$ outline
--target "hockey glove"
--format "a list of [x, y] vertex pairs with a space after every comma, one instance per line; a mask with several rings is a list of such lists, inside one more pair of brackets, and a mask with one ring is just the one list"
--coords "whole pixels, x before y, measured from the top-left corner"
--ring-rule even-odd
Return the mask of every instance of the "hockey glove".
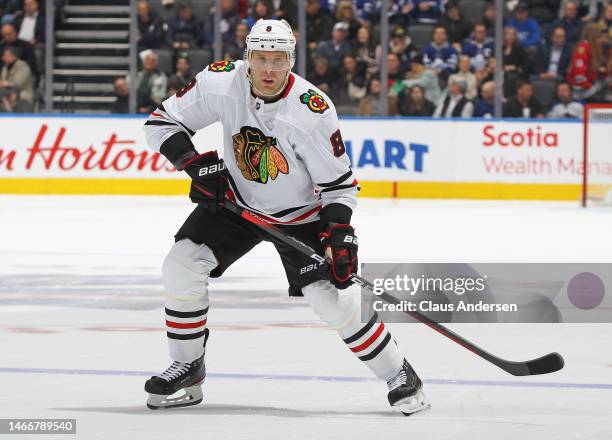
[[192, 179], [189, 196], [193, 203], [197, 203], [206, 209], [211, 212], [216, 212], [221, 209], [219, 205], [225, 198], [225, 193], [229, 186], [227, 176], [227, 172], [223, 160], [219, 158], [216, 151], [211, 151], [206, 153], [198, 155], [194, 155], [183, 163], [180, 168], [189, 174]]
[[346, 289], [352, 284], [351, 275], [357, 272], [358, 258], [357, 259], [358, 244], [358, 240], [354, 233], [353, 227], [348, 224], [339, 224], [331, 223], [326, 231], [320, 234], [321, 242], [330, 266], [329, 271], [330, 280], [339, 289]]

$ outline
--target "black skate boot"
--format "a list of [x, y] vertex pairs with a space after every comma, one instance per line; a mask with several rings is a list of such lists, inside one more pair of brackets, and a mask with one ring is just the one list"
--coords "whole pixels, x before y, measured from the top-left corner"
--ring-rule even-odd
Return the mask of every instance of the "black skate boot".
[[405, 358], [402, 368], [396, 376], [386, 382], [389, 388], [388, 401], [393, 408], [398, 410], [407, 416], [429, 409], [431, 407], [422, 390], [423, 383]]
[[[153, 410], [163, 408], [184, 407], [198, 404], [203, 401], [203, 396], [201, 386], [205, 378], [206, 374], [204, 359], [205, 352], [200, 358], [190, 363], [185, 363], [174, 361], [169, 368], [158, 376], [154, 376], [145, 382], [145, 391], [149, 393], [147, 403], [147, 407]], [[204, 348], [205, 350], [209, 334], [209, 328], [204, 329]], [[172, 398], [168, 397], [181, 390], [185, 391], [183, 395]]]

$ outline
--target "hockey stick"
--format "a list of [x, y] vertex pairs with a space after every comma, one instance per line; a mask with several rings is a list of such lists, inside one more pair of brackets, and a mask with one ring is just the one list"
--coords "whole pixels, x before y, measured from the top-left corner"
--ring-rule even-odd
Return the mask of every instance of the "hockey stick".
[[[502, 359], [486, 351], [439, 323], [416, 311], [403, 311], [405, 313], [484, 359], [515, 376], [525, 376], [551, 373], [562, 369], [564, 365], [564, 360], [562, 356], [555, 352], [533, 360], [518, 362]], [[275, 238], [314, 260], [319, 264], [326, 264], [326, 260], [315, 252], [311, 247], [288, 235], [274, 225], [269, 223], [258, 215], [245, 209], [226, 199], [223, 204], [225, 208], [244, 219], [257, 226]], [[352, 281], [356, 284], [374, 292], [374, 284], [356, 274], [352, 274]], [[379, 296], [388, 303], [395, 304], [400, 304], [400, 300], [383, 291]]]

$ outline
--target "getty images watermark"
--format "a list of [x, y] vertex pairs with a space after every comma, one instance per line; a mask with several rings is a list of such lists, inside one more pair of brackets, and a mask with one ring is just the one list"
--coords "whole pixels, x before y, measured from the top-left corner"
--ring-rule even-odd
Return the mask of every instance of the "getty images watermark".
[[[438, 322], [522, 322], [526, 323], [559, 322], [612, 322], [612, 301], [606, 291], [612, 289], [612, 264], [492, 263], [362, 263], [361, 275], [374, 283], [374, 295], [367, 288], [362, 288], [362, 321], [367, 322], [375, 311], [382, 320], [389, 322], [416, 322], [409, 316], [409, 312], [418, 312]], [[387, 302], [380, 295], [384, 292], [392, 296], [396, 301]]]

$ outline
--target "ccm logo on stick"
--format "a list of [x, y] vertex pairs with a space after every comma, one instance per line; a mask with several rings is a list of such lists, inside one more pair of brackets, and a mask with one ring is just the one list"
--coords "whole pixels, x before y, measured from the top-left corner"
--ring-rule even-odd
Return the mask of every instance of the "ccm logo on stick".
[[216, 164], [206, 167], [204, 167], [200, 168], [199, 172], [199, 176], [205, 176], [207, 175], [216, 173], [225, 169], [224, 163], [222, 162], [217, 164]]

